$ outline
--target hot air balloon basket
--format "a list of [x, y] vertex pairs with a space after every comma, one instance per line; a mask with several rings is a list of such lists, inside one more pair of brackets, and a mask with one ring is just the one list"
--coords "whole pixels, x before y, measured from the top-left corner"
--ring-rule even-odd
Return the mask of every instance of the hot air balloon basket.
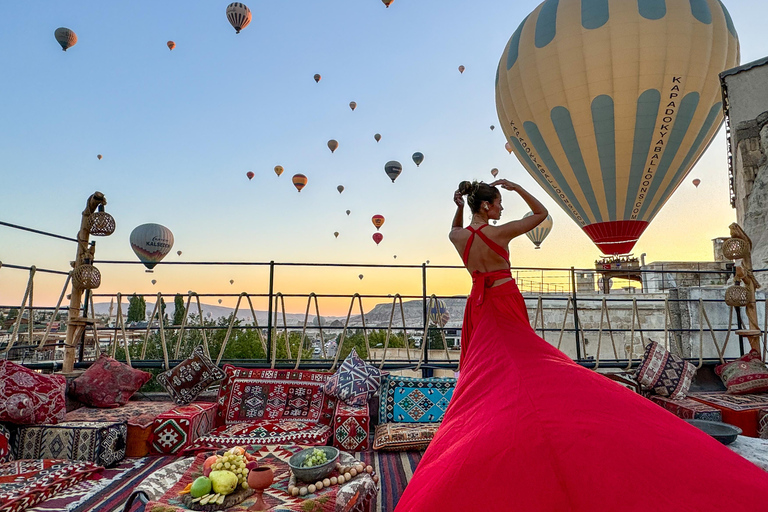
[[722, 252], [724, 257], [731, 260], [736, 260], [741, 259], [748, 255], [749, 249], [746, 241], [739, 238], [730, 238], [725, 240], [722, 247]]
[[748, 297], [746, 288], [737, 285], [733, 285], [726, 289], [725, 296], [725, 301], [728, 306], [735, 307], [743, 307], [747, 306], [748, 302]]
[[95, 266], [88, 264], [84, 264], [75, 268], [72, 278], [76, 287], [83, 289], [95, 289], [100, 286], [101, 276], [99, 271]]
[[116, 226], [113, 216], [106, 212], [94, 212], [89, 217], [89, 231], [92, 236], [108, 236], [114, 233]]

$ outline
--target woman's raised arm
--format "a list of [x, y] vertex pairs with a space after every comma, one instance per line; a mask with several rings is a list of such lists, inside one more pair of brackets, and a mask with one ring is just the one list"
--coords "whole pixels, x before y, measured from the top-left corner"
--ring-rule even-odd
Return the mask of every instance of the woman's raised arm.
[[508, 237], [510, 240], [533, 229], [546, 219], [549, 211], [534, 196], [517, 184], [504, 179], [500, 179], [490, 184], [492, 186], [500, 186], [506, 190], [517, 192], [532, 210], [533, 215], [497, 226], [497, 230], [501, 232], [502, 236]]

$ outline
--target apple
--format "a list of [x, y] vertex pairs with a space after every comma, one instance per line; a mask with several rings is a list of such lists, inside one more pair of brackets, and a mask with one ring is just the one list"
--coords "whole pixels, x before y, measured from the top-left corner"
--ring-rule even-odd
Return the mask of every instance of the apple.
[[203, 476], [208, 477], [210, 474], [212, 470], [212, 466], [217, 462], [219, 456], [213, 455], [209, 457], [204, 461], [203, 470]]

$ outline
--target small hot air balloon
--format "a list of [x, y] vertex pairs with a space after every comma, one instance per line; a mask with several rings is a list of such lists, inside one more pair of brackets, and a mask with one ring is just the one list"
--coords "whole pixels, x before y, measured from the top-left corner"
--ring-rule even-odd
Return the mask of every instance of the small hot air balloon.
[[337, 238], [338, 238], [339, 234], [339, 232], [334, 232], [334, 237]]
[[697, 178], [692, 181], [693, 185], [697, 188], [701, 182], [701, 180]]
[[393, 255], [393, 258], [396, 259], [397, 257], [397, 255]]
[[495, 128], [495, 127], [494, 125], [490, 125], [490, 129], [492, 132]]
[[385, 171], [388, 176], [394, 184], [396, 178], [399, 176], [402, 171], [402, 165], [397, 161], [390, 161], [385, 164]]
[[230, 285], [233, 285], [234, 281], [233, 279], [230, 279]]
[[275, 172], [277, 176], [279, 176], [283, 173], [284, 169], [282, 166], [278, 165], [274, 167], [274, 172]]
[[466, 68], [462, 65], [461, 64], [458, 68], [458, 70], [459, 70], [462, 75], [463, 73], [465, 69]]
[[222, 303], [222, 299], [218, 299], [218, 303], [221, 304]]
[[73, 46], [77, 43], [77, 37], [74, 31], [65, 27], [61, 27], [56, 29], [54, 34], [57, 41], [61, 46], [63, 51], [65, 51], [69, 48]]
[[497, 176], [499, 171], [498, 170], [497, 168], [493, 168], [491, 171], [492, 176], [495, 177]]
[[424, 263], [429, 264], [430, 262], [430, 260], [426, 260], [426, 262]]
[[438, 300], [432, 303], [428, 313], [428, 317], [429, 321], [441, 327], [442, 327], [446, 324], [450, 317], [447, 307], [446, 303], [442, 300]]
[[296, 174], [292, 177], [292, 181], [298, 192], [299, 192], [303, 189], [307, 182], [308, 181], [306, 176], [302, 174]]
[[174, 41], [168, 41], [167, 44], [167, 46], [171, 52], [176, 46], [176, 45]]
[[[548, 215], [546, 219], [540, 223], [537, 227], [527, 232], [526, 235], [534, 244], [536, 249], [540, 249], [541, 244], [551, 231], [553, 224], [551, 215]], [[533, 212], [527, 212], [523, 218], [533, 215]]]
[[313, 78], [317, 84], [321, 79], [321, 75], [319, 74], [315, 74]]
[[249, 170], [246, 174], [247, 178], [251, 181], [254, 176], [254, 173], [250, 171]]
[[154, 279], [151, 280], [152, 285], [155, 285], [157, 281]]
[[358, 276], [361, 281], [364, 277], [364, 276], [363, 274], [359, 274], [359, 276]]
[[378, 231], [380, 227], [384, 224], [385, 220], [385, 217], [379, 214], [372, 216], [372, 222]]
[[226, 9], [226, 14], [229, 21], [238, 34], [244, 28], [251, 22], [252, 17], [250, 9], [245, 4], [237, 2], [232, 2]]
[[351, 212], [350, 210], [346, 210], [346, 214], [349, 216]]
[[97, 154], [97, 159], [100, 160], [104, 157], [100, 154]]
[[180, 256], [182, 255], [182, 251], [178, 250], [180, 251], [177, 251], [177, 255]]
[[392, 4], [394, 0], [382, 0], [386, 7], [387, 8]]
[[412, 156], [412, 158], [417, 167], [422, 163], [424, 159], [424, 155], [420, 152], [415, 152]]
[[377, 232], [372, 235], [372, 238], [377, 245], [383, 240], [383, 236], [381, 233]]
[[337, 191], [341, 194], [344, 190], [344, 186], [342, 185], [338, 185], [337, 187]]
[[141, 225], [137, 227], [131, 232], [130, 239], [131, 246], [141, 262], [150, 270], [167, 255], [173, 246], [174, 240], [172, 232], [167, 228], [158, 224], [151, 223]]
[[374, 140], [375, 138], [376, 142], [379, 142], [381, 139], [381, 135], [377, 133], [374, 135]]
[[506, 142], [505, 144], [505, 148], [511, 155], [512, 151], [512, 147], [509, 142]]
[[355, 101], [351, 101], [349, 104], [349, 106], [353, 112], [355, 110], [357, 105]]
[[332, 139], [328, 141], [327, 145], [329, 149], [330, 149], [333, 154], [338, 147], [338, 143], [336, 140]]

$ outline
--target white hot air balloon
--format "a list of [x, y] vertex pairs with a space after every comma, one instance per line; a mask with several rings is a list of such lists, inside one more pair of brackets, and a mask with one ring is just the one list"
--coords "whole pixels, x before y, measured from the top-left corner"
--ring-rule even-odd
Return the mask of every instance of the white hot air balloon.
[[234, 2], [229, 4], [226, 10], [226, 14], [229, 21], [238, 34], [244, 28], [251, 22], [252, 17], [250, 9], [245, 4], [238, 2]]
[[130, 243], [133, 250], [141, 262], [150, 270], [168, 254], [173, 246], [174, 240], [172, 232], [164, 226], [157, 224], [150, 223], [141, 225], [135, 228], [130, 235]]

